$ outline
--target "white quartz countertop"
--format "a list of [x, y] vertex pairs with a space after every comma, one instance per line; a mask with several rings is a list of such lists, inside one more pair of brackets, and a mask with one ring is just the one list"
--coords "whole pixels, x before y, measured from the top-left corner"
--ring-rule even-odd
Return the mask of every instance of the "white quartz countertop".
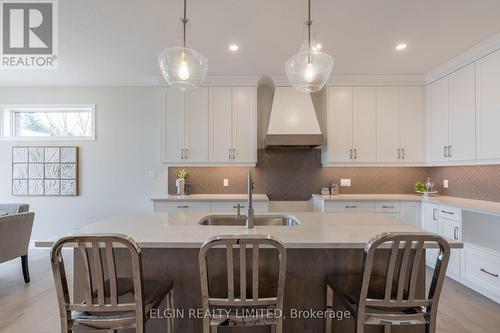
[[489, 214], [500, 215], [500, 202], [496, 202], [470, 199], [447, 196], [425, 196], [409, 194], [351, 194], [329, 195], [325, 195], [313, 194], [313, 197], [328, 201], [407, 201], [414, 202], [416, 201], [447, 205], [459, 207], [465, 210]]
[[[199, 201], [205, 202], [212, 201], [245, 201], [249, 198], [247, 194], [193, 194], [189, 195], [185, 195], [181, 196], [177, 195], [167, 195], [163, 197], [158, 197], [150, 199], [154, 201]], [[253, 194], [253, 201], [267, 201], [269, 200], [266, 194]]]
[[[142, 248], [199, 248], [206, 239], [218, 235], [232, 234], [236, 235], [251, 234], [259, 234], [272, 235], [282, 240], [287, 248], [300, 248], [304, 249], [325, 248], [353, 248], [362, 249], [371, 238], [378, 234], [385, 232], [411, 232], [422, 231], [413, 226], [403, 224], [396, 220], [388, 219], [381, 214], [333, 213], [301, 213], [285, 214], [271, 213], [258, 215], [286, 215], [295, 217], [301, 224], [297, 226], [259, 226], [249, 230], [242, 226], [202, 226], [197, 223], [208, 214], [205, 213], [138, 213], [114, 217], [82, 227], [77, 233], [90, 233], [94, 234], [111, 233], [121, 233], [126, 234], [137, 240]], [[36, 241], [36, 247], [49, 247], [53, 245], [54, 240]], [[458, 248], [463, 247], [462, 243], [449, 240], [453, 247]]]

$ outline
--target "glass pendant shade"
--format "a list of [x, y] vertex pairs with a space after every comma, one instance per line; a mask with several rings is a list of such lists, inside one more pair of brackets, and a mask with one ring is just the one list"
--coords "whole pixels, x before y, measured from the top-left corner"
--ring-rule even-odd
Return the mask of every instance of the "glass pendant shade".
[[196, 51], [195, 50], [183, 47], [172, 47], [162, 51], [159, 56], [159, 60], [160, 68], [165, 79], [170, 86], [183, 92], [186, 92], [195, 89], [201, 85], [206, 76], [208, 68], [208, 61], [206, 57]]
[[315, 48], [303, 50], [289, 58], [286, 63], [286, 74], [289, 81], [295, 90], [306, 93], [312, 93], [320, 91], [329, 79], [334, 65], [334, 58], [328, 54]]

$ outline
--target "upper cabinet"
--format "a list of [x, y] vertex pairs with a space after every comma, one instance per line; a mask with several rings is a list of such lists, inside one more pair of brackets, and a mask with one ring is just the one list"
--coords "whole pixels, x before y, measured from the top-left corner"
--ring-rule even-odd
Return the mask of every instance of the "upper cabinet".
[[428, 146], [428, 156], [431, 163], [451, 161], [461, 161], [474, 160], [476, 157], [476, 134], [475, 119], [476, 115], [475, 98], [475, 76], [474, 63], [461, 69], [454, 73], [427, 86], [426, 93], [426, 105], [428, 133], [429, 137]]
[[256, 89], [252, 87], [215, 87], [210, 89], [210, 105], [209, 109], [210, 127], [210, 162], [242, 163], [244, 164], [251, 163], [256, 163], [257, 155], [257, 126]]
[[375, 88], [369, 87], [332, 87], [328, 89], [328, 106], [327, 115], [328, 137], [328, 163], [365, 163], [376, 162], [376, 93]]
[[499, 129], [500, 119], [500, 50], [481, 59], [476, 62], [476, 69], [477, 113], [476, 117], [477, 139], [477, 159], [500, 159], [500, 133]]
[[327, 157], [327, 164], [357, 164], [361, 165], [374, 164], [402, 164], [409, 163], [418, 164], [424, 162], [424, 128], [423, 87], [329, 87], [328, 92], [327, 123], [328, 132]]
[[200, 88], [188, 93], [183, 93], [170, 89], [166, 90], [164, 97], [164, 109], [163, 139], [164, 153], [163, 157], [164, 161], [177, 163], [182, 162], [202, 162], [208, 160], [208, 140], [209, 130], [207, 125], [209, 116], [208, 107], [208, 88]]
[[377, 150], [378, 162], [391, 163], [420, 163], [424, 161], [425, 157], [424, 132], [425, 134], [424, 111], [423, 104], [424, 100], [422, 87], [379, 87], [377, 90]]
[[202, 87], [188, 93], [183, 93], [170, 89], [165, 89], [164, 99], [162, 142], [163, 140], [163, 162], [178, 165], [255, 165], [257, 158], [257, 128], [256, 87]]

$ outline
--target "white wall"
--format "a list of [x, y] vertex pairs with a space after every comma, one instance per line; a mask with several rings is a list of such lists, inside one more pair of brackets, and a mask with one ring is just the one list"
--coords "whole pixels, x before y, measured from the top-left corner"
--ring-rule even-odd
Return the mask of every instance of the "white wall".
[[[76, 197], [13, 197], [11, 193], [11, 147], [17, 145], [25, 145], [30, 143], [0, 142], [0, 202], [27, 202], [36, 214], [32, 240], [41, 240], [55, 237], [72, 232], [81, 225], [97, 221], [110, 216], [131, 212], [152, 210], [151, 197], [166, 193], [165, 167], [160, 163], [161, 92], [159, 87], [119, 87], [115, 88], [99, 87], [97, 88], [0, 88], [0, 104], [96, 104], [96, 141], [70, 143], [61, 143], [61, 145], [76, 145], [80, 147], [80, 195]], [[148, 178], [149, 171], [157, 173], [155, 178]], [[50, 141], [51, 145], [58, 144]]]

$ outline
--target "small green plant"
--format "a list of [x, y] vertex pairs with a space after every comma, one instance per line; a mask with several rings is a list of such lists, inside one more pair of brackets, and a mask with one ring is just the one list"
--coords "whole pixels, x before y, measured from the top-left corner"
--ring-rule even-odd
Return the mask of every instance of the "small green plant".
[[177, 178], [180, 179], [186, 179], [188, 175], [188, 173], [186, 169], [180, 169], [177, 174]]
[[426, 185], [422, 183], [421, 184], [420, 182], [415, 184], [414, 189], [421, 192], [426, 192], [427, 190]]

